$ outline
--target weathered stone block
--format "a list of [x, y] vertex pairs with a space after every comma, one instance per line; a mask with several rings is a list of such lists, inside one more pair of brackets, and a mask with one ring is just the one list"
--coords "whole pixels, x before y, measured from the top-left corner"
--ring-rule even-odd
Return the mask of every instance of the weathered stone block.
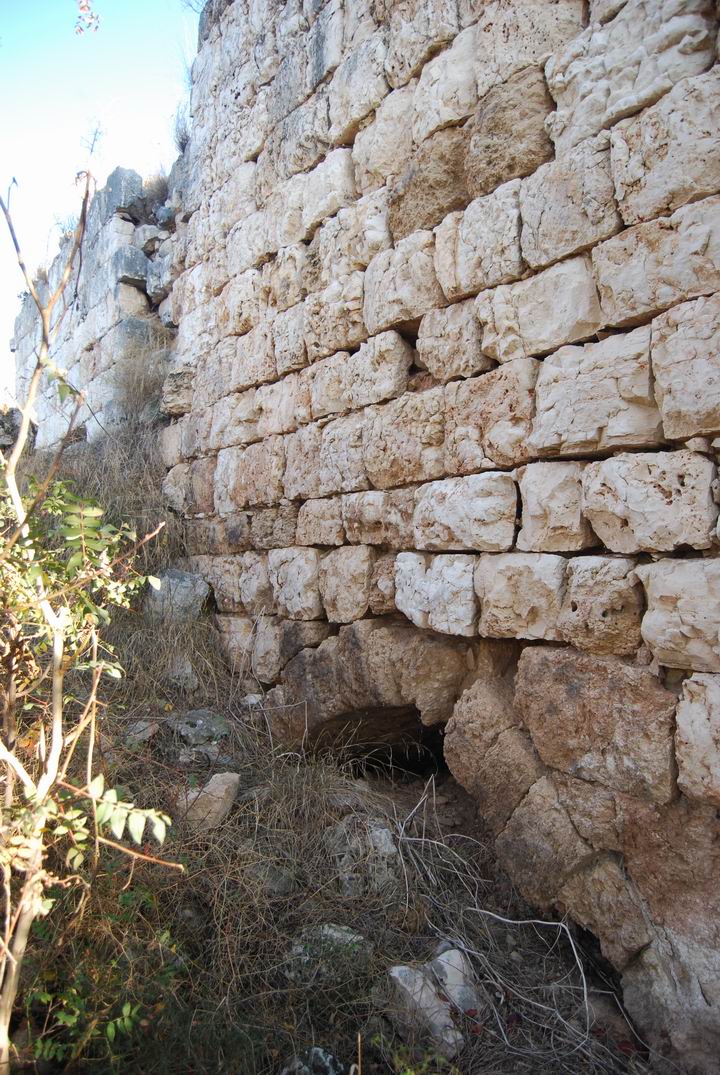
[[566, 648], [532, 647], [524, 650], [520, 658], [516, 683], [515, 703], [527, 726], [542, 760], [553, 768], [587, 781], [599, 783], [616, 791], [661, 803], [669, 802], [675, 793], [673, 739], [676, 698], [648, 669], [630, 666], [617, 658], [581, 654]]
[[652, 368], [655, 381], [655, 395], [660, 409], [665, 436], [669, 438], [686, 438], [704, 435], [715, 435], [720, 429], [720, 296], [715, 295], [676, 306], [653, 321], [651, 341]]
[[492, 368], [495, 362], [482, 352], [480, 326], [475, 316], [474, 301], [470, 299], [439, 310], [432, 310], [423, 317], [419, 327], [417, 343], [418, 363], [428, 370], [437, 381], [444, 382], [459, 377], [468, 377]]
[[653, 938], [646, 920], [646, 912], [642, 902], [621, 864], [615, 857], [604, 855], [575, 874], [560, 888], [557, 905], [585, 928], [590, 930], [598, 937], [603, 955], [617, 968], [623, 968], [644, 949], [649, 945]]
[[310, 620], [322, 618], [323, 610], [318, 583], [320, 555], [316, 549], [296, 547], [285, 549], [273, 549], [267, 553], [268, 571], [275, 599], [279, 613], [295, 620]]
[[589, 257], [578, 256], [551, 267], [527, 280], [502, 286], [480, 294], [476, 301], [476, 314], [482, 327], [482, 346], [484, 353], [502, 363], [520, 357], [545, 354], [562, 345], [589, 338], [597, 332], [604, 323]]
[[343, 524], [348, 542], [375, 545], [384, 545], [394, 549], [406, 549], [412, 547], [414, 542], [413, 522], [415, 489], [399, 489], [395, 490], [372, 490], [344, 495], [342, 499]]
[[275, 612], [276, 604], [268, 569], [268, 558], [266, 553], [250, 551], [243, 554], [240, 558], [241, 568], [238, 589], [238, 596], [243, 607], [250, 617], [254, 617]]
[[332, 151], [306, 177], [302, 215], [302, 222], [304, 230], [309, 233], [327, 217], [331, 216], [343, 207], [351, 205], [356, 195], [352, 154], [350, 149], [337, 149]]
[[225, 654], [226, 659], [233, 673], [239, 676], [246, 674], [250, 666], [250, 656], [253, 643], [254, 631], [254, 621], [249, 617], [234, 615], [219, 615], [214, 618], [218, 629], [220, 644]]
[[675, 739], [676, 753], [679, 771], [678, 784], [683, 793], [692, 799], [720, 807], [720, 676], [696, 673], [683, 682], [683, 693], [676, 712], [677, 727]]
[[720, 196], [681, 207], [669, 217], [635, 226], [595, 247], [592, 256], [605, 323], [616, 326], [631, 325], [678, 302], [712, 292], [720, 288]]
[[437, 132], [423, 142], [415, 152], [402, 173], [390, 189], [388, 223], [395, 242], [418, 230], [431, 229], [453, 210], [463, 209], [470, 200], [465, 181], [463, 166], [466, 138], [464, 130], [460, 128], [449, 128]]
[[307, 293], [306, 282], [308, 263], [308, 246], [300, 242], [282, 248], [274, 259], [263, 266], [261, 276], [263, 289], [270, 304], [277, 312], [284, 311], [301, 303]]
[[215, 450], [250, 443], [259, 439], [259, 414], [256, 402], [256, 390], [252, 388], [241, 392], [232, 393], [217, 401], [210, 410], [211, 422], [208, 445], [211, 450]]
[[388, 208], [387, 191], [381, 190], [362, 197], [351, 206], [340, 210], [336, 216], [326, 221], [318, 232], [318, 254], [321, 265], [321, 281], [326, 287], [335, 279], [366, 268], [374, 256], [392, 245], [388, 222]]
[[713, 499], [713, 484], [717, 473], [714, 463], [705, 456], [690, 450], [671, 452], [622, 454], [600, 462], [588, 464], [583, 475], [583, 511], [602, 543], [615, 552], [670, 552], [681, 546], [702, 549], [711, 547], [719, 510]]
[[277, 373], [271, 324], [263, 322], [245, 335], [235, 338], [235, 346], [229, 378], [228, 389], [233, 390], [246, 388], [272, 380], [276, 377]]
[[268, 684], [276, 683], [287, 663], [303, 649], [317, 646], [329, 635], [330, 625], [322, 621], [289, 620], [279, 617], [263, 615], [254, 624], [251, 655], [251, 670], [260, 682]]
[[561, 556], [537, 553], [505, 553], [497, 555], [486, 554], [480, 555], [475, 572], [475, 588], [480, 601], [481, 616], [478, 629], [480, 636], [502, 638], [522, 638], [556, 640], [560, 638], [557, 623], [565, 587], [566, 560]]
[[648, 608], [642, 622], [642, 637], [660, 663], [668, 667], [720, 673], [720, 560], [661, 560], [655, 563], [638, 566], [635, 572], [645, 588]]
[[373, 569], [376, 553], [370, 546], [344, 546], [330, 552], [320, 561], [319, 576], [319, 588], [324, 608], [329, 621], [333, 623], [348, 623], [362, 618], [368, 611], [371, 590]]
[[539, 67], [528, 67], [511, 76], [508, 80], [490, 90], [481, 100], [474, 114], [465, 126], [466, 144], [464, 163], [465, 180], [470, 197], [475, 198], [491, 193], [496, 187], [513, 179], [529, 175], [553, 156], [553, 146], [545, 130], [545, 119], [554, 107], [542, 71]]
[[[288, 503], [281, 503], [280, 505], [254, 511], [250, 518], [250, 531], [252, 547], [256, 549], [267, 549], [281, 547], [286, 547], [297, 543], [295, 537], [298, 518], [298, 510], [296, 505]], [[226, 531], [230, 523], [226, 522]]]
[[344, 544], [345, 538], [342, 515], [342, 498], [335, 498], [308, 500], [300, 506], [298, 514], [296, 544], [301, 545], [339, 546]]
[[418, 393], [409, 393], [385, 405], [372, 407], [367, 410], [363, 438], [363, 458], [367, 475], [373, 485], [382, 489], [443, 476], [444, 407], [443, 388], [437, 388]]
[[452, 301], [519, 278], [524, 274], [524, 264], [520, 249], [520, 212], [519, 197], [521, 181], [513, 180], [499, 188], [492, 194], [472, 201], [464, 212], [452, 213], [437, 227], [435, 234], [435, 268], [439, 282], [447, 299]]
[[671, 213], [682, 205], [717, 193], [720, 189], [720, 71], [715, 68], [705, 74], [681, 81], [652, 107], [637, 117], [618, 124], [612, 129], [612, 168], [619, 208], [625, 224], [633, 224]]
[[535, 359], [517, 359], [481, 376], [445, 385], [445, 470], [451, 474], [465, 474], [480, 470], [515, 465], [526, 461], [534, 454], [527, 449], [534, 410], [535, 384], [542, 364]]
[[378, 616], [394, 613], [396, 609], [395, 598], [395, 555], [379, 555], [375, 561], [372, 574], [369, 603], [369, 610], [373, 615]]
[[301, 369], [308, 364], [308, 357], [305, 336], [305, 305], [301, 303], [278, 313], [273, 320], [272, 325], [273, 348], [278, 376], [293, 370]]
[[401, 395], [407, 387], [408, 371], [413, 361], [413, 350], [395, 331], [382, 333], [365, 342], [355, 354], [339, 353], [316, 364], [311, 370], [312, 384], [312, 414], [315, 419], [329, 414], [352, 410]]
[[400, 552], [395, 561], [395, 606], [419, 627], [427, 627], [440, 633], [472, 636], [476, 633], [478, 607], [473, 585], [473, 573], [477, 558], [469, 555], [446, 555], [430, 557], [424, 554]]
[[524, 260], [535, 269], [543, 268], [556, 261], [589, 248], [619, 231], [622, 224], [615, 202], [610, 163], [610, 137], [604, 132], [578, 145], [565, 156], [545, 164], [520, 185], [520, 211], [522, 218], [521, 248]]
[[230, 447], [219, 451], [214, 483], [215, 509], [219, 514], [227, 514], [248, 506], [270, 506], [282, 498], [285, 461], [283, 437], [270, 437], [263, 441], [250, 445], [246, 448]]
[[364, 40], [338, 67], [331, 80], [328, 93], [330, 121], [330, 137], [333, 144], [351, 143], [362, 120], [378, 106], [389, 91], [384, 71], [387, 48], [384, 34], [379, 32]]
[[636, 561], [626, 558], [594, 555], [567, 560], [566, 588], [558, 621], [558, 629], [563, 639], [579, 649], [599, 654], [632, 655], [641, 645], [640, 625], [644, 607], [642, 590], [633, 573]]
[[257, 424], [258, 432], [261, 437], [292, 432], [301, 424], [309, 422], [311, 417], [311, 396], [309, 380], [303, 374], [291, 373], [281, 380], [269, 385], [260, 386], [255, 392], [254, 403], [257, 414]]
[[416, 490], [413, 522], [415, 547], [434, 551], [453, 550], [476, 550], [488, 552], [500, 552], [511, 548], [514, 540], [517, 497], [515, 482], [509, 474], [494, 473], [442, 480], [421, 486]]
[[517, 536], [517, 548], [524, 551], [547, 552], [570, 552], [590, 547], [598, 543], [582, 511], [582, 476], [585, 464], [577, 462], [557, 463], [537, 462], [522, 468], [516, 474], [522, 499], [522, 527]]
[[625, 335], [611, 336], [600, 342], [578, 347], [563, 347], [543, 362], [536, 388], [536, 415], [530, 440], [530, 447], [539, 455], [574, 455], [615, 449], [652, 447], [662, 443], [662, 426], [653, 393], [649, 353], [650, 329], [645, 326]]
[[678, 7], [674, 0], [634, 0], [623, 7], [612, 21], [603, 26], [593, 23], [576, 38], [550, 58], [546, 66], [549, 88], [559, 108], [548, 120], [548, 128], [558, 151], [563, 153], [582, 140], [653, 103], [682, 79], [699, 74], [711, 66], [714, 58], [715, 19], [711, 0], [693, 0]]
[[396, 178], [404, 171], [412, 152], [412, 115], [415, 86], [415, 82], [394, 91], [382, 101], [370, 123], [358, 131], [352, 149], [358, 189], [364, 193], [373, 191]]
[[[308, 297], [304, 305], [305, 341], [308, 357], [310, 362], [347, 348], [354, 348], [366, 339], [369, 333], [363, 317], [365, 274], [357, 271], [342, 279], [337, 279], [326, 288]], [[372, 332], [379, 331], [376, 327]]]
[[374, 334], [394, 326], [412, 322], [421, 316], [425, 311], [445, 304], [445, 297], [436, 277], [433, 261], [435, 246], [433, 232], [421, 231], [401, 240], [394, 249], [383, 251], [374, 257], [365, 274], [365, 294], [363, 312], [369, 334]]
[[477, 104], [478, 94], [475, 61], [478, 46], [476, 26], [471, 26], [457, 35], [450, 47], [428, 62], [423, 69], [415, 89], [413, 100], [412, 131], [414, 142], [418, 144], [438, 130], [456, 124], [471, 114]]
[[429, 58], [444, 44], [451, 41], [459, 31], [457, 5], [449, 0], [400, 0], [389, 6], [389, 42], [385, 68], [390, 85], [396, 87], [404, 85], [413, 75], [417, 74]]

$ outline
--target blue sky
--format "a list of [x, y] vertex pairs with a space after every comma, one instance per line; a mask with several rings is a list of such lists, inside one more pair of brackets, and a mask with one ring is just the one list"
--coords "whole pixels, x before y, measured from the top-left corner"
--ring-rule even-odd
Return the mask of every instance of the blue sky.
[[[100, 185], [116, 165], [134, 168], [144, 176], [170, 166], [176, 154], [172, 139], [172, 121], [178, 103], [187, 95], [186, 68], [195, 54], [197, 17], [181, 0], [96, 0], [95, 7], [101, 18], [99, 31], [78, 36], [75, 32], [76, 0], [0, 0], [0, 177], [3, 197], [13, 176], [18, 181], [11, 194], [11, 208], [19, 236], [31, 266], [49, 262], [58, 248], [55, 222], [77, 212], [79, 197], [73, 181], [77, 172], [88, 166], [87, 142], [97, 126], [103, 132], [90, 166]], [[0, 233], [0, 395], [12, 376], [8, 344], [22, 282], [3, 223]]]

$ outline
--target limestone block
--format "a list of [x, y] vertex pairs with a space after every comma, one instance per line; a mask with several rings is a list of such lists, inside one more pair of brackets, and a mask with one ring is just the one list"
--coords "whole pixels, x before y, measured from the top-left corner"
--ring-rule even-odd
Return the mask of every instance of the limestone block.
[[420, 553], [400, 552], [395, 561], [395, 604], [416, 626], [429, 628], [441, 633], [474, 636], [477, 629], [478, 604], [473, 585], [473, 575], [477, 558], [469, 555], [442, 555], [433, 557]]
[[232, 390], [246, 388], [275, 379], [277, 373], [271, 323], [261, 322], [258, 326], [243, 336], [233, 338], [235, 345], [230, 374], [229, 386]]
[[558, 622], [558, 629], [563, 639], [579, 649], [599, 654], [632, 655], [641, 644], [640, 626], [644, 605], [642, 590], [633, 573], [635, 561], [628, 558], [605, 556], [589, 556], [567, 560], [567, 585]]
[[227, 318], [224, 328], [227, 333], [239, 335], [249, 331], [261, 320], [267, 305], [267, 297], [262, 284], [262, 276], [259, 270], [250, 268], [232, 278], [225, 287], [222, 293], [222, 306]]
[[500, 552], [511, 548], [514, 541], [517, 495], [515, 483], [510, 475], [501, 473], [491, 473], [448, 479], [421, 486], [416, 490], [413, 523], [415, 548], [434, 551], [475, 550], [490, 552]]
[[577, 462], [539, 462], [530, 464], [516, 473], [522, 499], [522, 527], [517, 536], [517, 548], [524, 551], [547, 552], [570, 552], [594, 546], [597, 541], [582, 511], [582, 476], [585, 464]]
[[452, 40], [460, 30], [457, 14], [457, 5], [449, 0], [402, 0], [389, 5], [389, 41], [385, 67], [387, 77], [391, 87], [403, 86], [413, 75], [417, 74], [429, 58], [441, 47]]
[[524, 896], [534, 905], [548, 910], [552, 907], [556, 893], [570, 876], [596, 855], [593, 849], [578, 834], [559, 798], [551, 778], [544, 776], [534, 783], [496, 839], [496, 850], [501, 863]]
[[299, 507], [295, 545], [339, 546], [344, 544], [345, 536], [343, 525], [341, 497], [334, 498], [308, 500]]
[[467, 474], [482, 469], [517, 465], [533, 457], [528, 444], [534, 410], [535, 384], [542, 364], [536, 359], [517, 359], [481, 376], [445, 385], [445, 408], [446, 424], [444, 457], [446, 471], [451, 474]]
[[435, 241], [431, 231], [420, 231], [401, 240], [394, 249], [382, 251], [373, 258], [365, 274], [364, 318], [369, 333], [374, 334], [391, 327], [413, 321], [421, 316], [425, 311], [445, 304], [445, 297], [436, 277], [433, 262]]
[[319, 257], [321, 265], [321, 281], [326, 287], [335, 279], [366, 268], [376, 254], [392, 245], [388, 222], [387, 192], [382, 189], [357, 200], [354, 205], [340, 210], [335, 217], [326, 221], [319, 231]]
[[164, 478], [161, 486], [162, 501], [171, 510], [178, 514], [191, 513], [191, 498], [189, 473], [190, 465], [184, 461], [172, 466]]
[[305, 337], [305, 305], [301, 303], [278, 313], [272, 321], [272, 328], [273, 350], [275, 357], [277, 372], [281, 376], [289, 371], [300, 369], [308, 364], [308, 358]]
[[439, 282], [447, 299], [453, 301], [492, 287], [515, 280], [522, 276], [525, 268], [520, 249], [520, 180], [513, 180], [486, 197], [475, 199], [464, 212], [449, 214], [435, 230], [435, 268]]
[[369, 611], [376, 616], [382, 616], [395, 612], [396, 608], [395, 599], [395, 555], [382, 555], [377, 557], [373, 566], [371, 581], [369, 603]]
[[412, 131], [414, 142], [418, 144], [438, 130], [448, 126], [453, 126], [471, 114], [477, 104], [478, 94], [475, 70], [475, 58], [478, 48], [477, 28], [472, 26], [461, 32], [447, 49], [425, 64], [415, 89], [413, 100]]
[[235, 224], [257, 210], [255, 186], [255, 176], [256, 164], [251, 160], [233, 169], [227, 181], [211, 195], [209, 205], [210, 224], [217, 241], [222, 242]]
[[350, 144], [362, 120], [378, 106], [389, 91], [384, 71], [387, 48], [384, 33], [378, 32], [365, 40], [352, 51], [336, 70], [330, 82], [328, 94], [330, 122], [330, 139], [335, 144]]
[[276, 249], [297, 244], [307, 239], [309, 230], [305, 222], [305, 207], [307, 199], [311, 208], [320, 193], [319, 184], [315, 183], [311, 203], [310, 178], [314, 173], [303, 172], [292, 176], [281, 184], [273, 178], [273, 183], [265, 201], [265, 212], [273, 219]]
[[266, 140], [264, 151], [273, 163], [262, 193], [265, 197], [272, 188], [299, 173], [307, 171], [318, 163], [325, 154], [330, 144], [330, 121], [328, 95], [321, 89], [300, 105], [275, 127]]
[[283, 488], [285, 497], [291, 500], [310, 499], [323, 497], [323, 491], [320, 484], [320, 454], [322, 442], [322, 428], [315, 422], [285, 437], [286, 463]]
[[582, 0], [523, 0], [523, 4], [508, 4], [503, 0], [491, 0], [480, 6], [478, 25], [478, 46], [475, 59], [475, 67], [479, 93], [481, 97], [495, 84], [505, 80], [521, 69], [543, 63], [551, 53], [569, 41], [573, 40], [583, 27], [585, 12]]
[[543, 362], [536, 388], [536, 414], [529, 446], [539, 455], [577, 455], [618, 449], [651, 447], [662, 443], [662, 426], [653, 393], [649, 354], [650, 328], [645, 326], [625, 335], [610, 336], [601, 342], [561, 348]]
[[720, 807], [720, 676], [696, 673], [683, 682], [683, 693], [676, 712], [677, 725], [675, 743], [678, 766], [678, 786], [689, 798]]
[[631, 0], [604, 26], [594, 23], [550, 58], [546, 66], [549, 87], [558, 107], [548, 120], [548, 129], [559, 153], [564, 153], [582, 140], [653, 103], [681, 80], [701, 73], [712, 65], [714, 58], [714, 40], [716, 27], [711, 0], [692, 0], [679, 6], [672, 0]]
[[480, 601], [479, 634], [484, 637], [558, 640], [560, 637], [557, 626], [565, 586], [566, 560], [559, 555], [536, 553], [481, 554], [475, 572], [475, 588]]
[[348, 623], [363, 617], [368, 611], [372, 580], [372, 574], [376, 554], [374, 549], [365, 545], [341, 547], [330, 552], [320, 561], [319, 576], [319, 589], [327, 618], [332, 623]]
[[300, 242], [282, 248], [272, 261], [265, 263], [262, 269], [262, 285], [267, 295], [270, 305], [278, 311], [285, 311], [302, 302], [306, 295], [306, 282], [308, 255], [308, 246]]
[[367, 475], [374, 486], [381, 489], [441, 477], [443, 473], [444, 407], [443, 388], [436, 388], [424, 392], [409, 393], [387, 404], [369, 408], [366, 412], [363, 440], [363, 458]]
[[634, 552], [670, 552], [681, 546], [705, 550], [711, 546], [719, 510], [713, 499], [712, 485], [717, 473], [714, 463], [707, 456], [686, 450], [671, 452], [622, 454], [600, 462], [588, 464], [583, 475], [583, 511], [602, 543], [612, 551], [626, 554]]
[[343, 56], [344, 15], [342, 0], [332, 0], [320, 12], [307, 33], [307, 40], [303, 44], [307, 51], [307, 67], [305, 85], [305, 92], [311, 93], [341, 64]]
[[207, 831], [220, 826], [231, 810], [240, 786], [240, 775], [236, 773], [227, 772], [214, 774], [202, 788], [187, 791], [180, 804], [185, 822], [193, 828]]
[[604, 323], [589, 257], [580, 255], [555, 265], [526, 280], [504, 286], [479, 294], [474, 309], [482, 327], [482, 346], [484, 353], [502, 363], [520, 357], [545, 354], [562, 345], [586, 339], [594, 335]]
[[413, 522], [415, 489], [399, 489], [395, 490], [372, 490], [347, 494], [342, 499], [342, 515], [347, 542], [387, 546], [393, 549], [411, 548], [414, 542]]
[[353, 356], [342, 352], [317, 363], [312, 369], [312, 414], [315, 419], [329, 414], [352, 410], [401, 395], [407, 389], [408, 371], [415, 357], [412, 348], [393, 330], [374, 337], [364, 343]]
[[717, 67], [705, 74], [681, 81], [654, 105], [639, 116], [616, 125], [612, 131], [612, 169], [620, 212], [626, 224], [633, 224], [671, 213], [682, 205], [717, 193], [720, 189], [720, 73]]
[[298, 510], [296, 505], [288, 503], [281, 503], [280, 505], [254, 511], [250, 517], [250, 538], [253, 549], [266, 549], [289, 546], [296, 543], [295, 537], [298, 518]]
[[478, 644], [476, 659], [476, 679], [460, 697], [445, 730], [444, 753], [452, 773], [478, 804], [480, 812], [494, 833], [499, 832], [532, 786], [543, 774], [545, 770], [514, 707], [513, 696], [513, 681], [517, 658], [517, 647], [512, 643], [482, 639]]
[[553, 158], [553, 147], [545, 129], [545, 120], [553, 106], [541, 67], [527, 67], [487, 92], [465, 127], [466, 145], [464, 164], [465, 179], [470, 197], [475, 198], [491, 193], [498, 186], [510, 180], [532, 174], [539, 166]]
[[214, 485], [215, 495], [215, 510], [222, 515], [247, 506], [269, 506], [280, 500], [283, 494], [283, 478], [285, 462], [283, 437], [270, 437], [263, 441], [244, 448], [230, 447], [219, 451]]
[[465, 181], [463, 166], [466, 138], [463, 128], [446, 128], [436, 133], [421, 143], [389, 191], [389, 226], [395, 242], [418, 230], [434, 228], [450, 211], [463, 209], [470, 200]]
[[605, 324], [620, 326], [632, 324], [681, 301], [712, 292], [720, 288], [720, 197], [713, 197], [680, 208], [669, 217], [635, 226], [595, 247], [592, 256]]
[[403, 172], [412, 152], [412, 114], [415, 83], [411, 83], [390, 93], [379, 106], [371, 122], [358, 131], [352, 148], [357, 186], [362, 193], [369, 193], [390, 182]]
[[345, 206], [352, 204], [356, 195], [351, 149], [337, 149], [330, 152], [327, 156], [306, 178], [304, 203], [302, 217], [303, 226], [306, 232], [310, 232], [327, 217], [331, 216]]
[[309, 296], [304, 305], [305, 341], [308, 357], [311, 362], [346, 348], [354, 348], [366, 339], [369, 334], [363, 316], [365, 273], [357, 271], [344, 278], [335, 280], [326, 288]]
[[251, 663], [252, 672], [261, 683], [271, 684], [277, 682], [285, 666], [301, 649], [318, 646], [328, 635], [330, 630], [329, 624], [319, 621], [288, 620], [281, 617], [263, 615], [255, 622], [252, 642]]
[[184, 414], [191, 410], [195, 372], [192, 366], [182, 364], [171, 369], [163, 382], [160, 408], [163, 414], [174, 417]]
[[520, 658], [516, 683], [515, 703], [526, 724], [542, 760], [553, 768], [587, 781], [601, 784], [616, 791], [661, 803], [669, 802], [675, 793], [674, 779], [673, 737], [676, 695], [662, 686], [657, 678], [646, 668], [630, 666], [618, 658], [578, 653], [569, 648], [532, 647], [524, 650]]
[[254, 633], [254, 621], [248, 617], [233, 615], [219, 615], [214, 618], [218, 629], [220, 644], [230, 668], [236, 675], [242, 675], [246, 673], [250, 664], [250, 657]]
[[686, 438], [701, 435], [715, 435], [720, 428], [720, 296], [714, 295], [677, 306], [655, 319], [652, 325], [651, 352], [656, 398], [661, 414], [665, 436], [669, 438]]
[[635, 572], [645, 588], [648, 609], [642, 621], [642, 637], [660, 663], [669, 667], [697, 671], [720, 672], [720, 560], [661, 560], [655, 563], [638, 566]]
[[180, 431], [181, 427], [180, 423], [176, 422], [161, 428], [158, 439], [159, 441], [159, 450], [163, 464], [168, 469], [178, 464], [182, 461], [182, 454], [180, 448]]
[[390, 1011], [391, 1017], [405, 1037], [418, 1032], [428, 1039], [434, 1052], [451, 1059], [464, 1047], [464, 1038], [453, 1022], [453, 1011], [447, 999], [442, 999], [429, 971], [423, 967], [400, 965], [389, 968], [388, 975], [391, 1000]]
[[239, 593], [239, 585], [243, 570], [241, 557], [234, 555], [199, 555], [188, 558], [187, 564], [190, 570], [201, 576], [211, 587], [217, 609], [221, 612], [241, 612], [243, 608]]
[[258, 210], [233, 227], [227, 238], [227, 249], [228, 267], [231, 277], [236, 275], [260, 265], [270, 257], [279, 247], [274, 222], [265, 210]]
[[610, 136], [606, 131], [581, 143], [566, 155], [543, 165], [520, 185], [520, 210], [522, 218], [521, 248], [524, 259], [535, 269], [543, 268], [556, 261], [589, 248], [620, 230], [622, 222], [615, 203], [613, 181], [610, 165]]
[[590, 0], [590, 16], [589, 21], [591, 24], [608, 22], [616, 15], [628, 0]]
[[296, 547], [285, 549], [273, 549], [268, 552], [268, 570], [279, 614], [295, 620], [310, 620], [322, 618], [323, 611], [318, 582], [320, 555], [316, 549]]
[[337, 419], [323, 428], [319, 458], [319, 479], [321, 496], [360, 490], [368, 487], [365, 461], [364, 434], [366, 422], [364, 412]]
[[432, 310], [422, 318], [417, 337], [418, 364], [427, 369], [436, 381], [445, 382], [458, 377], [468, 377], [492, 368], [495, 362], [482, 352], [480, 327], [475, 314], [474, 301], [470, 299], [452, 305], [444, 309]]
[[255, 392], [255, 403], [258, 419], [258, 431], [261, 437], [292, 432], [300, 425], [310, 421], [311, 412], [310, 386], [307, 378], [301, 374], [291, 373], [279, 381], [272, 384], [260, 386]]
[[241, 392], [232, 393], [222, 398], [210, 409], [211, 423], [208, 445], [211, 450], [217, 450], [235, 445], [247, 444], [260, 439], [259, 424], [259, 414], [256, 402], [256, 390], [252, 388]]
[[240, 559], [241, 569], [238, 590], [238, 596], [245, 611], [252, 617], [273, 613], [275, 609], [275, 599], [269, 573], [267, 553], [249, 551], [244, 553]]

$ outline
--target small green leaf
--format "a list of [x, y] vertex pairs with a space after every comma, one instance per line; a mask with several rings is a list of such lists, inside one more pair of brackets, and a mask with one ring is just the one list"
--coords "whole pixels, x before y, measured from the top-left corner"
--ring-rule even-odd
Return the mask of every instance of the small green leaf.
[[110, 1043], [114, 1042], [116, 1035], [116, 1028], [114, 1022], [109, 1022], [106, 1027], [106, 1035]]
[[147, 582], [152, 588], [156, 590], [160, 590], [161, 586], [161, 582], [157, 577], [153, 576], [147, 576]]
[[154, 837], [159, 844], [163, 843], [166, 835], [167, 827], [166, 823], [163, 817], [159, 815], [156, 815], [151, 818], [152, 831]]
[[132, 811], [128, 818], [128, 829], [132, 838], [137, 845], [141, 844], [146, 821], [146, 815], [140, 811]]
[[104, 775], [101, 773], [94, 778], [88, 786], [88, 793], [92, 799], [98, 799], [102, 797], [104, 789]]

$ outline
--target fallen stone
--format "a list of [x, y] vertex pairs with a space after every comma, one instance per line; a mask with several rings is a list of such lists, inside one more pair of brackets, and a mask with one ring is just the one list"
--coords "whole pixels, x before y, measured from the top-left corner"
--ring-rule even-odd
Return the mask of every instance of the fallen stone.
[[144, 618], [153, 623], [179, 623], [195, 621], [199, 618], [207, 605], [210, 594], [210, 587], [206, 581], [198, 575], [174, 568], [166, 568], [158, 574], [158, 588], [148, 587], [143, 604]]
[[202, 788], [188, 791], [181, 800], [184, 819], [191, 826], [205, 832], [220, 826], [232, 808], [240, 786], [240, 774], [227, 772], [215, 774]]
[[430, 1038], [437, 1049], [448, 1058], [454, 1057], [464, 1045], [463, 1035], [454, 1026], [450, 1003], [441, 1000], [429, 972], [424, 968], [398, 965], [387, 971], [392, 995], [388, 1015], [406, 1036], [412, 1036], [419, 1029]]

